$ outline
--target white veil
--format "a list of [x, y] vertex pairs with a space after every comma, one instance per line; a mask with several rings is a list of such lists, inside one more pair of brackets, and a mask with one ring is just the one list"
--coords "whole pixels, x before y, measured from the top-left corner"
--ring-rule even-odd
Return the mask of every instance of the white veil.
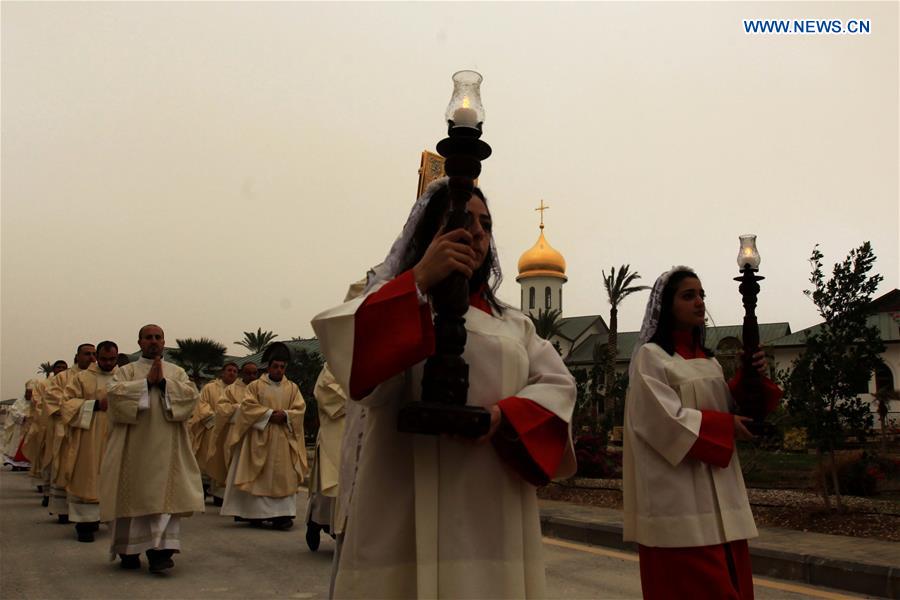
[[[365, 290], [366, 294], [379, 284], [392, 279], [401, 274], [400, 269], [412, 259], [411, 254], [415, 251], [411, 243], [414, 235], [424, 215], [431, 198], [440, 190], [448, 186], [449, 177], [442, 177], [431, 182], [421, 196], [417, 199], [412, 208], [403, 229], [393, 243], [383, 262], [369, 271]], [[501, 272], [497, 251], [492, 236], [490, 245], [492, 258], [491, 271], [495, 276], [495, 280], [499, 283]]]
[[631, 369], [634, 364], [634, 360], [638, 352], [643, 345], [650, 341], [658, 329], [662, 306], [662, 299], [663, 291], [672, 274], [679, 271], [686, 271], [696, 273], [689, 267], [681, 265], [674, 266], [669, 270], [661, 274], [656, 280], [653, 286], [646, 306], [645, 313], [638, 339], [632, 352], [629, 370], [629, 376], [632, 377]]

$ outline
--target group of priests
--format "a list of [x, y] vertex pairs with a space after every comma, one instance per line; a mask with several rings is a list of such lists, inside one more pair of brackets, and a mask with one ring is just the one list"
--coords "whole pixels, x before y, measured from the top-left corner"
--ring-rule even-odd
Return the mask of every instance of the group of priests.
[[[74, 523], [77, 541], [92, 543], [102, 521], [110, 526], [110, 557], [126, 569], [141, 568], [141, 554], [145, 552], [150, 572], [159, 573], [174, 566], [173, 555], [181, 550], [179, 519], [204, 510], [209, 495], [221, 513], [251, 526], [290, 529], [297, 514], [297, 491], [310, 474], [304, 437], [305, 402], [297, 385], [284, 375], [290, 356], [288, 346], [275, 341], [263, 356], [264, 371], [253, 362], [224, 364], [217, 378], [198, 389], [182, 368], [163, 359], [165, 336], [159, 325], [146, 325], [139, 330], [140, 358], [131, 363], [112, 340], [78, 346], [73, 367], [58, 360], [47, 378], [26, 383], [24, 419], [16, 423], [22, 434], [15, 455], [30, 462], [30, 473], [43, 497], [42, 503], [60, 523]], [[310, 490], [307, 542], [316, 549], [320, 529], [330, 530], [336, 484], [333, 464], [323, 459], [325, 474], [312, 477], [315, 488]], [[322, 415], [328, 422], [337, 420], [341, 411], [327, 405], [332, 414]], [[320, 385], [330, 397], [335, 395], [329, 387]]]

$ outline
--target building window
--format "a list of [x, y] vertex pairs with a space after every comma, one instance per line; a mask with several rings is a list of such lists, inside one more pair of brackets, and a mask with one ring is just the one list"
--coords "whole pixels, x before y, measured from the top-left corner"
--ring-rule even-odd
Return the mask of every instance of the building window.
[[535, 288], [531, 287], [529, 291], [529, 309], [534, 309], [536, 300], [535, 299]]
[[893, 375], [889, 367], [882, 362], [875, 367], [875, 385], [876, 393], [881, 392], [890, 392], [894, 391], [894, 380]]
[[549, 310], [551, 308], [552, 302], [552, 295], [551, 288], [549, 287], [545, 287], [545, 308]]

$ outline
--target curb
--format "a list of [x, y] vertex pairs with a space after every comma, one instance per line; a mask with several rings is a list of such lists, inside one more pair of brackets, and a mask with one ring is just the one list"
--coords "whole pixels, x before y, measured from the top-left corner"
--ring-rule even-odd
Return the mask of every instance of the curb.
[[[804, 554], [756, 546], [751, 540], [750, 549], [754, 574], [831, 588], [866, 595], [900, 599], [900, 565], [893, 567], [886, 565], [839, 560], [808, 554]], [[622, 525], [613, 523], [593, 523], [566, 517], [554, 516], [541, 513], [542, 533], [547, 536], [603, 547], [636, 552], [637, 544], [622, 541]]]

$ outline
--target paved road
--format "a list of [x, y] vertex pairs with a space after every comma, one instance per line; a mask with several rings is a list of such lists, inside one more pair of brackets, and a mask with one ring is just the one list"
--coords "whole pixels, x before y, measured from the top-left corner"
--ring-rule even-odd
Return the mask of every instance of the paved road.
[[[175, 555], [176, 567], [165, 575], [154, 576], [145, 571], [121, 571], [117, 562], [108, 562], [108, 531], [102, 526], [95, 544], [76, 543], [73, 525], [60, 525], [40, 507], [40, 499], [25, 473], [1, 472], [0, 477], [0, 598], [96, 599], [189, 598], [326, 598], [334, 544], [324, 534], [319, 552], [309, 552], [304, 541], [304, 528], [299, 526], [286, 532], [250, 528], [218, 515], [216, 507], [208, 506], [208, 512], [182, 521], [183, 554]], [[549, 594], [555, 598], [640, 598], [636, 556], [547, 538], [545, 545]], [[758, 579], [756, 598], [847, 598], [833, 591]]]

